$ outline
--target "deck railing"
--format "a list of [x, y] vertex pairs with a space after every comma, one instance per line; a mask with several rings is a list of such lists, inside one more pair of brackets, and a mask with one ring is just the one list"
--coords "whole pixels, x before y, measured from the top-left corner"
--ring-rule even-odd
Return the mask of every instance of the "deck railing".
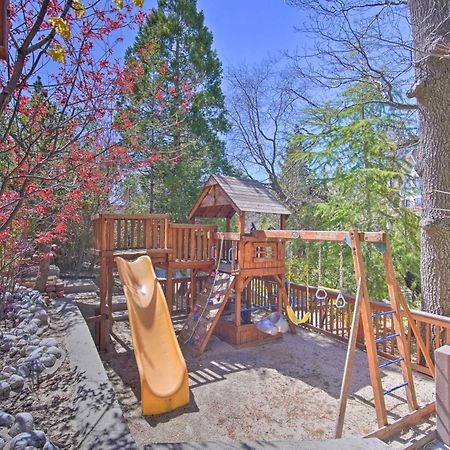
[[[311, 311], [311, 320], [305, 326], [315, 331], [329, 335], [340, 340], [347, 341], [349, 337], [352, 316], [355, 300], [354, 296], [345, 296], [349, 306], [341, 309], [335, 307], [335, 302], [338, 292], [334, 290], [326, 290], [328, 295], [327, 300], [321, 303], [315, 299], [316, 288], [311, 287], [307, 296], [307, 286], [290, 283], [290, 296], [293, 307], [299, 317], [303, 316], [306, 312]], [[424, 343], [430, 355], [434, 359], [434, 351], [441, 346], [450, 343], [450, 318], [411, 309], [411, 314], [417, 327], [421, 332]], [[413, 369], [428, 375], [432, 375], [424, 362], [424, 358], [416, 342], [407, 318], [404, 318], [409, 352], [410, 352]], [[374, 336], [379, 337], [394, 334], [392, 315], [387, 315], [374, 318]], [[378, 354], [389, 359], [394, 359], [398, 357], [398, 351], [394, 340], [389, 340], [377, 344]], [[376, 313], [391, 310], [390, 304], [372, 301], [370, 302], [372, 313]], [[361, 323], [358, 332], [358, 344], [363, 345], [363, 333]]]
[[133, 215], [129, 214], [100, 214], [93, 217], [94, 237], [94, 249], [105, 251], [142, 249], [154, 250], [167, 249], [168, 220], [169, 216], [165, 214], [156, 215], [138, 214]]
[[214, 243], [214, 234], [217, 228], [216, 226], [191, 224], [171, 224], [169, 226], [169, 239], [168, 244], [172, 251], [172, 260], [179, 261], [205, 261], [212, 260], [212, 254]]

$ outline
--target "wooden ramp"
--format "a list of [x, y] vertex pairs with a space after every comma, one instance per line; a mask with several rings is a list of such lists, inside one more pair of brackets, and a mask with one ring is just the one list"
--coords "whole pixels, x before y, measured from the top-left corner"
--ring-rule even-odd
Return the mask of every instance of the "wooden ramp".
[[218, 272], [215, 276], [213, 272], [208, 278], [202, 290], [194, 300], [194, 304], [185, 324], [179, 334], [178, 339], [181, 346], [192, 349], [199, 354], [203, 352], [210, 338], [234, 287], [234, 276], [227, 273], [222, 273]]

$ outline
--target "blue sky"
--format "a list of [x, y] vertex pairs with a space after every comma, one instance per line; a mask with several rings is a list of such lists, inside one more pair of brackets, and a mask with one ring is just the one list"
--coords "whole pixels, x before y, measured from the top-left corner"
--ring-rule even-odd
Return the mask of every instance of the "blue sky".
[[214, 39], [214, 46], [225, 68], [243, 63], [251, 65], [257, 64], [269, 55], [276, 55], [283, 50], [295, 50], [300, 38], [300, 34], [294, 30], [294, 26], [300, 24], [301, 20], [300, 14], [297, 9], [287, 5], [283, 0], [198, 0], [198, 8], [204, 11], [206, 25], [212, 31]]
[[[300, 43], [301, 35], [293, 29], [295, 25], [300, 25], [302, 20], [299, 10], [287, 5], [284, 0], [198, 0], [198, 9], [203, 10], [205, 17], [205, 23], [212, 33], [214, 40], [214, 46], [226, 72], [228, 67], [246, 63], [250, 66], [256, 65], [269, 56], [279, 55], [281, 51], [286, 50], [294, 51]], [[124, 33], [125, 42], [117, 49], [116, 56], [122, 58], [126, 48], [133, 43], [137, 30], [132, 33], [128, 32]], [[146, 0], [144, 6], [146, 10], [156, 5], [156, 1]]]

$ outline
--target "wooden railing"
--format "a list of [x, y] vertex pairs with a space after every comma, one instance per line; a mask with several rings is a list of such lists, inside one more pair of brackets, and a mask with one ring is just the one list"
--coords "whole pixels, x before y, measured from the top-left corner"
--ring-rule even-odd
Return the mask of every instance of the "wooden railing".
[[[335, 307], [335, 301], [338, 293], [334, 290], [327, 289], [328, 299], [321, 304], [315, 299], [316, 288], [310, 287], [308, 296], [306, 286], [290, 283], [290, 295], [292, 306], [298, 317], [303, 316], [306, 312], [311, 311], [311, 320], [305, 326], [314, 331], [320, 332], [340, 340], [348, 341], [355, 298], [351, 296], [345, 296], [348, 304], [347, 308], [339, 309]], [[411, 309], [411, 313], [415, 323], [420, 331], [426, 347], [430, 355], [434, 359], [434, 351], [443, 345], [450, 343], [450, 318]], [[413, 369], [424, 374], [431, 375], [430, 371], [426, 366], [424, 359], [406, 318], [404, 318], [409, 350]], [[395, 333], [391, 315], [374, 318], [374, 336], [379, 337]], [[394, 359], [398, 357], [397, 347], [394, 340], [389, 340], [377, 344], [378, 354], [389, 359]], [[370, 306], [373, 313], [391, 310], [391, 304], [371, 301]], [[362, 325], [358, 331], [358, 343], [363, 346], [363, 338]]]
[[239, 245], [240, 237], [239, 233], [227, 232], [222, 233], [216, 232], [214, 236], [215, 240], [214, 249], [214, 258], [215, 262], [219, 256], [222, 261], [224, 260], [232, 264], [232, 270], [238, 270], [239, 250]]
[[172, 251], [172, 260], [179, 261], [205, 261], [212, 260], [212, 254], [214, 243], [214, 234], [217, 227], [209, 225], [185, 224], [170, 224], [169, 229], [169, 237], [168, 244]]
[[159, 215], [135, 214], [137, 215], [121, 214], [99, 214], [93, 217], [94, 237], [94, 249], [105, 251], [122, 250], [145, 249], [152, 250], [167, 249], [168, 221], [168, 215], [164, 214]]

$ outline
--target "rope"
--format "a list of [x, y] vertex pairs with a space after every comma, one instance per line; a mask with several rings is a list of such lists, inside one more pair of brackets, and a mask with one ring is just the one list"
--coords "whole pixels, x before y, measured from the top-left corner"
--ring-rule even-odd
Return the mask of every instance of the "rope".
[[191, 339], [193, 337], [203, 315], [206, 310], [214, 288], [217, 281], [218, 273], [219, 268], [222, 255], [223, 248], [224, 242], [224, 237], [222, 237], [221, 240], [220, 248], [218, 256], [217, 261], [214, 278], [210, 291], [208, 295], [208, 299], [203, 308], [198, 318], [191, 334], [188, 338], [183, 344], [187, 344]]
[[328, 295], [326, 291], [321, 287], [322, 285], [322, 243], [319, 243], [318, 248], [318, 287], [315, 294], [315, 298], [320, 302], [324, 302], [327, 299]]

